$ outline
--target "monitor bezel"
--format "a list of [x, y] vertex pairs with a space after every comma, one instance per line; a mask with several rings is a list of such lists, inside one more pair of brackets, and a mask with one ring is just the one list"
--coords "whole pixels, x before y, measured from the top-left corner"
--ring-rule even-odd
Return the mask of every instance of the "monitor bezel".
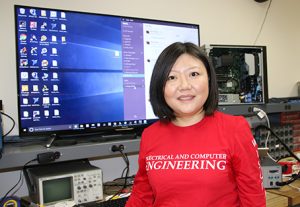
[[143, 129], [148, 126], [157, 121], [159, 119], [147, 119], [147, 123], [143, 124], [127, 126], [114, 126], [97, 128], [88, 128], [77, 130], [59, 130], [36, 132], [23, 132], [21, 122], [21, 92], [19, 87], [21, 83], [20, 82], [20, 78], [18, 62], [19, 58], [18, 49], [18, 45], [19, 45], [17, 36], [18, 32], [18, 19], [17, 15], [18, 8], [24, 8], [41, 9], [50, 11], [51, 10], [63, 12], [69, 12], [81, 14], [94, 15], [122, 18], [135, 21], [140, 21], [152, 23], [158, 22], [161, 25], [165, 24], [168, 25], [173, 24], [171, 25], [185, 26], [192, 27], [198, 30], [198, 46], [200, 46], [200, 28], [199, 24], [173, 21], [157, 19], [144, 18], [133, 16], [114, 15], [112, 14], [99, 13], [84, 11], [80, 11], [70, 10], [58, 8], [42, 7], [25, 5], [18, 5], [14, 5], [15, 31], [15, 42], [16, 66], [17, 92], [17, 96], [18, 118], [18, 126], [19, 136], [25, 137], [47, 137], [51, 135], [71, 137], [78, 135], [96, 135], [120, 133], [132, 133], [140, 135]]

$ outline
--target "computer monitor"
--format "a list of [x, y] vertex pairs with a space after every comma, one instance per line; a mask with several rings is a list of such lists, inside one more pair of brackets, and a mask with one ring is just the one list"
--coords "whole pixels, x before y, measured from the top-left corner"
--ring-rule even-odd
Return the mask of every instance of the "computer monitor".
[[114, 131], [116, 129], [130, 128], [137, 129], [148, 125], [157, 119], [153, 113], [149, 100], [149, 84], [154, 64], [159, 54], [165, 47], [174, 42], [192, 42], [200, 46], [200, 38], [199, 25], [195, 24], [174, 22], [139, 18], [45, 8], [41, 8], [16, 5], [15, 10], [16, 44], [16, 61], [17, 75], [19, 136], [26, 136], [60, 134], [80, 134], [96, 132]]

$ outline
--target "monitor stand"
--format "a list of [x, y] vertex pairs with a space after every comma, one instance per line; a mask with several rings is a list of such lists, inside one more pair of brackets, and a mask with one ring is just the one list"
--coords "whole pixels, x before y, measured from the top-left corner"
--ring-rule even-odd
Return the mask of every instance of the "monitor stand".
[[51, 134], [48, 141], [47, 142], [45, 146], [47, 148], [49, 148], [54, 145], [55, 146], [63, 146], [76, 145], [77, 143], [77, 141], [76, 140], [68, 139], [62, 139], [59, 135], [55, 134]]

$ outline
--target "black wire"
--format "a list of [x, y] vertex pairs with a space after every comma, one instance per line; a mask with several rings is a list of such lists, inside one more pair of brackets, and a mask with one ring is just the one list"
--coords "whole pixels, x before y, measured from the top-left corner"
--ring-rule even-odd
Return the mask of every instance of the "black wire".
[[271, 132], [271, 133], [284, 147], [289, 153], [292, 157], [294, 157], [299, 163], [300, 161], [300, 160], [290, 149], [281, 139], [272, 129], [267, 126], [263, 125], [260, 125], [256, 127], [255, 130], [256, 132], [259, 129], [263, 128], [266, 129]]
[[[123, 188], [124, 190], [127, 186], [127, 182], [129, 171], [129, 162], [128, 157], [126, 153], [122, 153], [124, 152], [122, 151], [119, 152], [121, 153], [124, 160], [126, 164], [126, 167], [123, 169], [127, 169], [124, 171], [126, 172], [125, 175], [125, 179]], [[123, 174], [122, 175], [123, 177]]]
[[268, 6], [267, 10], [265, 14], [264, 19], [262, 23], [259, 31], [257, 35], [253, 45], [256, 45], [256, 43], [261, 33], [267, 17], [269, 11], [272, 1], [273, 0], [270, 0], [270, 2]]
[[286, 181], [281, 182], [277, 182], [275, 183], [277, 186], [281, 186], [288, 185], [295, 181], [300, 177], [300, 173], [296, 174], [292, 174], [292, 178]]
[[5, 113], [0, 111], [0, 115], [1, 114], [7, 117], [12, 120], [13, 125], [9, 131], [4, 135], [3, 134], [3, 139], [5, 137], [14, 129], [15, 125], [15, 121], [12, 117]]
[[121, 178], [124, 178], [124, 175], [123, 175], [125, 171], [125, 176], [124, 183], [121, 189], [117, 191], [114, 195], [109, 198], [109, 200], [111, 200], [116, 196], [122, 192], [127, 186], [127, 180], [129, 176], [128, 177], [129, 171], [129, 163], [130, 165], [128, 157], [126, 153], [123, 153], [123, 150], [119, 149], [118, 151], [120, 152], [124, 161], [126, 165], [127, 166], [123, 169], [122, 173]]
[[[20, 182], [22, 178], [22, 170], [20, 170], [19, 180], [17, 182], [5, 195], [1, 198], [0, 202], [0, 206], [3, 206], [3, 202], [7, 197], [11, 191], [17, 187]], [[23, 165], [23, 168], [29, 164], [30, 163], [37, 160], [36, 158], [34, 159], [33, 159], [29, 161]]]
[[[278, 140], [290, 154], [293, 157], [299, 162], [300, 162], [300, 160], [290, 149], [280, 138], [272, 129], [264, 125], [260, 125], [256, 127], [255, 130], [256, 131], [263, 128], [266, 129], [271, 132], [271, 134], [275, 136]], [[295, 181], [299, 178], [300, 178], [300, 172], [299, 170], [298, 174], [293, 174], [291, 179], [288, 180], [283, 182], [276, 182], [277, 187], [278, 186], [281, 186], [288, 185]]]

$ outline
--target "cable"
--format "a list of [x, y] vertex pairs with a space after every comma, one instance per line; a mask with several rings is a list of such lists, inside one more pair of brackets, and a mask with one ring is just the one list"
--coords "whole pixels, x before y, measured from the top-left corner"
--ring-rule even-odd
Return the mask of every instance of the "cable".
[[7, 117], [12, 120], [13, 125], [9, 131], [5, 134], [4, 133], [3, 138], [7, 136], [14, 128], [15, 126], [15, 121], [12, 117], [5, 113], [0, 111], [0, 115], [1, 114]]
[[[129, 176], [128, 177], [129, 171], [129, 163], [130, 165], [129, 160], [127, 154], [123, 152], [124, 148], [124, 146], [123, 145], [119, 145], [118, 147], [114, 145], [112, 148], [112, 151], [117, 151], [121, 153], [119, 154], [121, 154], [124, 161], [126, 165], [122, 172], [121, 177], [121, 178], [126, 178], [124, 179], [124, 183], [121, 189], [117, 191], [114, 195], [109, 198], [109, 200], [111, 200], [115, 198], [115, 196], [119, 195], [125, 188], [126, 190], [127, 185], [127, 181]], [[124, 173], [125, 173], [125, 177], [124, 177]]]
[[273, 0], [270, 0], [270, 3], [269, 4], [266, 12], [262, 23], [259, 31], [253, 44], [254, 45], [256, 45], [258, 39], [261, 33], [267, 17], [269, 11], [272, 1]]
[[300, 160], [290, 149], [280, 138], [272, 129], [264, 125], [260, 125], [256, 127], [255, 130], [257, 130], [263, 128], [269, 130], [273, 136], [277, 138], [277, 139], [289, 153], [292, 157], [294, 157], [299, 163], [300, 161]]
[[[271, 128], [269, 119], [267, 113], [263, 110], [259, 108], [255, 107], [252, 108], [253, 112], [255, 112], [257, 116], [261, 119], [265, 118], [267, 122], [267, 126], [270, 128]], [[268, 148], [268, 142], [270, 135], [270, 131], [268, 130], [265, 143], [265, 148]], [[268, 157], [275, 162], [277, 162], [276, 159], [275, 159], [268, 153], [267, 152]]]
[[[272, 129], [264, 125], [260, 125], [255, 128], [255, 131], [262, 128], [269, 130], [273, 136], [275, 136], [278, 140], [290, 154], [293, 157], [299, 162], [300, 162], [300, 160], [290, 149], [280, 138]], [[289, 185], [290, 184], [299, 178], [300, 178], [300, 172], [297, 173], [299, 174], [292, 174], [292, 176], [289, 180], [281, 182], [276, 182], [276, 185], [279, 186]]]
[[292, 174], [292, 178], [286, 181], [280, 182], [276, 182], [277, 187], [278, 186], [282, 186], [289, 185], [295, 181], [300, 177], [300, 173], [296, 174]]
[[[21, 185], [11, 194], [13, 195], [19, 190], [23, 183], [23, 181], [22, 170], [20, 170], [19, 180], [17, 182], [0, 200], [0, 205], [1, 207], [3, 205], [3, 201], [6, 199], [10, 192], [16, 188], [19, 184], [21, 181]], [[37, 158], [33, 159], [24, 164], [22, 168], [26, 167], [28, 164], [32, 162], [38, 160], [36, 159]]]

